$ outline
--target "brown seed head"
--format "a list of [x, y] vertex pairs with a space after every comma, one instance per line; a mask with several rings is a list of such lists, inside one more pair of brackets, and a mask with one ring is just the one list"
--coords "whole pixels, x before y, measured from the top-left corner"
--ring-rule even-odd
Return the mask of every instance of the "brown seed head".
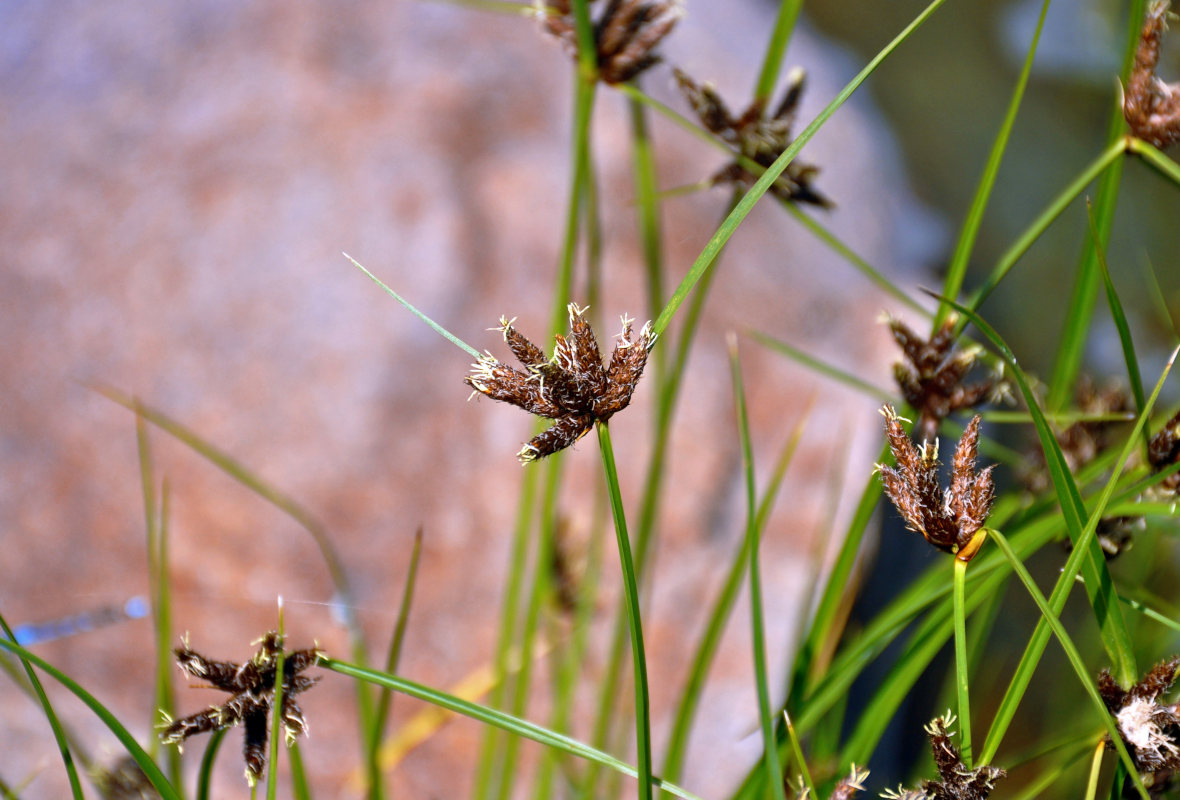
[[1138, 683], [1125, 690], [1118, 685], [1106, 669], [1100, 673], [1097, 683], [1099, 692], [1107, 708], [1115, 717], [1117, 728], [1146, 784], [1154, 792], [1170, 782], [1180, 767], [1180, 704], [1164, 704], [1161, 700], [1162, 695], [1170, 689], [1180, 668], [1180, 656], [1175, 656], [1155, 665]]
[[[180, 744], [193, 735], [243, 724], [245, 729], [244, 754], [247, 780], [253, 785], [265, 772], [270, 710], [273, 704], [278, 655], [283, 652], [283, 636], [271, 630], [258, 641], [259, 649], [251, 659], [241, 664], [227, 661], [214, 661], [191, 649], [186, 639], [175, 652], [180, 668], [190, 676], [206, 681], [214, 688], [231, 693], [231, 697], [221, 704], [175, 721], [167, 719], [159, 737], [166, 744]], [[287, 653], [284, 660], [281, 718], [288, 743], [306, 731], [307, 724], [294, 697], [311, 688], [319, 679], [301, 674], [327, 655], [316, 647]]]
[[556, 336], [553, 357], [546, 360], [542, 351], [512, 327], [512, 322], [502, 318], [500, 329], [513, 353], [525, 368], [521, 370], [502, 363], [489, 354], [473, 365], [471, 374], [463, 380], [476, 391], [497, 400], [509, 403], [538, 416], [554, 420], [553, 425], [526, 444], [517, 456], [525, 464], [570, 446], [589, 431], [596, 422], [605, 422], [628, 405], [644, 369], [648, 355], [657, 338], [648, 322], [633, 339], [632, 321], [624, 316], [623, 328], [608, 365], [604, 365], [595, 334], [584, 317], [586, 309], [570, 303], [569, 308], [570, 334]]
[[1137, 48], [1131, 74], [1124, 91], [1123, 102], [1124, 115], [1133, 135], [1162, 149], [1180, 140], [1180, 84], [1164, 82], [1154, 75], [1159, 59], [1160, 43], [1169, 12], [1170, 0], [1154, 0], [1148, 11]]
[[[1149, 445], [1149, 460], [1155, 472], [1159, 472], [1170, 466], [1180, 462], [1180, 410], [1151, 438]], [[1174, 473], [1163, 479], [1159, 485], [1162, 490], [1169, 493], [1175, 493], [1180, 490], [1180, 473]]]
[[886, 314], [885, 318], [894, 339], [904, 352], [905, 360], [894, 364], [894, 378], [905, 400], [920, 413], [919, 438], [926, 441], [935, 438], [941, 421], [956, 411], [977, 406], [988, 400], [999, 400], [1006, 392], [1006, 386], [997, 375], [972, 383], [965, 383], [964, 379], [977, 363], [981, 349], [975, 346], [957, 350], [954, 345], [955, 318], [948, 318], [928, 340], [920, 337], [900, 320]]
[[[664, 37], [668, 35], [683, 14], [679, 0], [609, 0], [593, 26], [599, 79], [609, 84], [626, 83], [660, 61], [655, 49]], [[578, 49], [578, 39], [570, 0], [537, 0], [537, 14], [545, 31], [559, 38], [576, 60]]]
[[906, 522], [908, 528], [923, 535], [932, 545], [965, 561], [972, 560], [983, 542], [983, 529], [994, 498], [993, 466], [976, 473], [974, 467], [977, 454], [980, 416], [973, 417], [954, 453], [950, 488], [944, 491], [939, 481], [938, 442], [924, 442], [919, 448], [914, 445], [902, 426], [902, 421], [891, 406], [885, 405], [882, 410], [885, 420], [885, 432], [897, 466], [876, 465], [886, 494]]
[[[738, 118], [733, 116], [713, 87], [707, 83], [699, 85], [680, 69], [674, 69], [679, 87], [703, 126], [727, 143], [736, 154], [765, 168], [770, 167], [793, 141], [791, 130], [803, 89], [805, 76], [803, 70], [793, 70], [788, 77], [788, 85], [782, 100], [771, 115], [765, 114], [765, 102], [756, 99]], [[805, 163], [795, 158], [771, 187], [771, 192], [784, 201], [806, 203], [827, 208], [834, 204], [811, 185], [819, 171], [817, 167]], [[719, 170], [711, 179], [712, 184], [732, 184], [747, 188], [755, 183], [759, 177], [736, 160]]]

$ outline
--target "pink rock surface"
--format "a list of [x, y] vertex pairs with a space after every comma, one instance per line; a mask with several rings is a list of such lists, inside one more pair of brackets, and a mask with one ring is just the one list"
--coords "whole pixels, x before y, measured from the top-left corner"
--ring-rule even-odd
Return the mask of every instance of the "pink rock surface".
[[[401, 673], [429, 685], [448, 688], [491, 661], [521, 468], [512, 456], [531, 433], [524, 413], [484, 400], [466, 402], [468, 357], [404, 311], [339, 255], [346, 250], [463, 339], [507, 357], [492, 327], [504, 313], [539, 341], [548, 321], [568, 183], [570, 61], [531, 21], [452, 6], [413, 3], [9, 3], [0, 13], [0, 339], [0, 537], [0, 608], [11, 623], [42, 621], [147, 593], [143, 509], [132, 415], [85, 386], [97, 381], [137, 395], [195, 430], [298, 500], [328, 528], [355, 585], [357, 612], [379, 653], [391, 634], [415, 528], [426, 530], [420, 578]], [[708, 606], [744, 527], [744, 504], [725, 350], [726, 331], [763, 330], [885, 385], [892, 348], [875, 315], [895, 305], [769, 202], [753, 213], [725, 254], [686, 382], [673, 441], [656, 569], [645, 613], [658, 753]], [[210, 656], [240, 660], [275, 619], [275, 596], [283, 595], [292, 646], [320, 642], [334, 657], [347, 658], [346, 635], [331, 615], [332, 585], [311, 538], [293, 521], [160, 431], [151, 431], [156, 477], [169, 480], [174, 627]], [[874, 404], [744, 340], [742, 346], [761, 478], [806, 408], [811, 408], [802, 445], [767, 533], [763, 561], [772, 672], [782, 676], [830, 506], [860, 492], [879, 436]], [[849, 245], [892, 274], [916, 255], [908, 230], [917, 218], [878, 120], [863, 100], [844, 108], [804, 152], [825, 170], [817, 183], [840, 207], [822, 217]], [[684, 785], [714, 797], [740, 777], [759, 750], [746, 611], [737, 609], [704, 700]], [[627, 111], [619, 93], [600, 91], [594, 132], [604, 231], [604, 297], [595, 311], [613, 334], [620, 313], [647, 318], [634, 220]], [[85, 685], [145, 743], [152, 735], [152, 628], [142, 620], [37, 646], [36, 651]], [[688, 15], [665, 47], [668, 60], [717, 85], [739, 108], [753, 83], [770, 12], [747, 4], [688, 3]], [[358, 750], [350, 681], [329, 674], [302, 702], [312, 731], [302, 750], [319, 797], [357, 797]], [[33, 775], [24, 798], [65, 797], [64, 774], [40, 710], [7, 683], [0, 685], [0, 777], [13, 785]], [[459, 719], [410, 752], [388, 779], [401, 797], [444, 797], [469, 793], [481, 728]], [[726, 195], [719, 189], [666, 202], [667, 287], [680, 280], [718, 222]], [[626, 504], [635, 515], [646, 461], [653, 387], [641, 384], [631, 409], [612, 420]], [[664, 120], [652, 121], [663, 187], [694, 183], [725, 159]], [[600, 463], [591, 437], [569, 454], [562, 510], [575, 542], [589, 538]], [[851, 74], [840, 56], [800, 31], [788, 58], [812, 76], [802, 115], [809, 120]], [[591, 708], [617, 598], [617, 558], [610, 547], [580, 709]], [[108, 764], [122, 751], [99, 721], [55, 685], [51, 694], [94, 758]], [[219, 765], [217, 797], [247, 796], [235, 732]], [[644, 76], [651, 91], [687, 114], [665, 66]], [[188, 689], [177, 671], [182, 714], [216, 701], [215, 693]], [[394, 728], [424, 706], [399, 698]], [[189, 781], [204, 743], [185, 754]], [[573, 733], [589, 736], [585, 714]], [[527, 714], [545, 720], [544, 701]]]

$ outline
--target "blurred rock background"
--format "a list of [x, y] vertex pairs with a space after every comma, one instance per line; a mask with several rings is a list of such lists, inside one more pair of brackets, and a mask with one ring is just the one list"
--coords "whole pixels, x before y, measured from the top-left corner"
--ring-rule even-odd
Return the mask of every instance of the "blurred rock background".
[[[432, 686], [449, 687], [491, 662], [520, 470], [513, 456], [532, 424], [520, 411], [467, 397], [468, 358], [404, 311], [340, 256], [349, 253], [470, 344], [504, 355], [492, 327], [503, 313], [539, 341], [547, 325], [568, 181], [570, 61], [529, 19], [440, 4], [351, 0], [157, 3], [10, 2], [0, 5], [0, 499], [0, 609], [11, 623], [36, 622], [108, 605], [147, 591], [143, 509], [132, 415], [86, 387], [97, 381], [136, 395], [195, 430], [304, 504], [328, 528], [355, 585], [357, 612], [379, 653], [391, 634], [415, 528], [425, 529], [422, 569], [400, 672]], [[893, 350], [876, 314], [898, 308], [769, 202], [750, 216], [724, 255], [678, 413], [659, 548], [646, 617], [658, 749], [720, 571], [741, 536], [744, 512], [725, 349], [727, 331], [764, 330], [886, 387]], [[241, 660], [275, 619], [275, 596], [283, 595], [292, 646], [318, 641], [335, 657], [347, 657], [346, 635], [331, 613], [332, 585], [312, 540], [294, 522], [167, 436], [152, 431], [157, 476], [169, 479], [174, 625], [208, 655]], [[818, 541], [866, 478], [879, 436], [875, 405], [744, 340], [742, 346], [761, 473], [808, 407], [804, 439], [763, 545], [772, 674], [783, 674]], [[821, 217], [850, 246], [907, 288], [932, 284], [966, 200], [925, 179], [918, 190], [949, 217], [938, 216], [913, 195], [891, 122], [912, 112], [881, 108], [861, 91], [803, 152], [823, 170], [817, 185], [839, 205]], [[704, 796], [720, 796], [759, 751], [745, 614], [738, 610], [704, 701], [684, 784]], [[642, 262], [635, 235], [626, 102], [607, 88], [598, 97], [594, 134], [605, 237], [603, 319], [612, 331], [621, 312], [644, 319]], [[687, 2], [687, 16], [663, 48], [668, 62], [716, 85], [734, 107], [745, 107], [775, 7], [770, 2]], [[152, 735], [152, 634], [146, 619], [37, 646], [37, 651], [93, 691], [144, 742]], [[355, 797], [359, 753], [349, 682], [331, 674], [302, 702], [312, 730], [302, 752], [321, 797]], [[42, 712], [5, 682], [0, 685], [0, 777], [12, 784], [33, 776], [24, 798], [59, 798], [68, 790]], [[785, 63], [809, 70], [801, 120], [809, 120], [864, 63], [860, 49], [878, 49], [917, 9], [897, 3], [897, 18], [863, 29], [846, 50], [802, 20]], [[438, 797], [468, 794], [481, 728], [458, 719], [409, 754], [388, 779], [402, 797]], [[668, 199], [664, 211], [669, 288], [679, 281], [721, 217], [724, 189]], [[696, 182], [720, 167], [723, 157], [661, 119], [652, 119], [663, 188]], [[634, 509], [646, 460], [651, 388], [642, 384], [631, 410], [612, 421], [627, 501]], [[577, 542], [589, 537], [599, 457], [589, 439], [570, 453], [563, 512]], [[994, 102], [960, 125], [974, 137], [956, 148], [960, 193], [970, 190], [1001, 112]], [[52, 686], [60, 710], [103, 764], [121, 749], [95, 717]], [[925, 73], [930, 63], [899, 61], [946, 47], [935, 28], [918, 34], [870, 90]], [[585, 701], [591, 700], [615, 603], [615, 559], [610, 548]], [[219, 767], [218, 797], [246, 796], [234, 733]], [[665, 65], [643, 77], [649, 92], [687, 113]], [[182, 713], [215, 701], [212, 693], [180, 689]], [[422, 706], [397, 699], [394, 728]], [[1014, 69], [990, 75], [1004, 97]], [[840, 27], [822, 10], [819, 25]]]

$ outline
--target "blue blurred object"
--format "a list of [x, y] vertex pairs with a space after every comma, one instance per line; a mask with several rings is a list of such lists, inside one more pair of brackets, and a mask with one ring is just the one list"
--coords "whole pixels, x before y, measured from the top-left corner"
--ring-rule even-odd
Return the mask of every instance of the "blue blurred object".
[[150, 607], [145, 597], [136, 595], [130, 598], [122, 606], [112, 605], [42, 623], [28, 623], [16, 626], [13, 631], [16, 643], [25, 647], [93, 630], [126, 621], [146, 617], [150, 611]]

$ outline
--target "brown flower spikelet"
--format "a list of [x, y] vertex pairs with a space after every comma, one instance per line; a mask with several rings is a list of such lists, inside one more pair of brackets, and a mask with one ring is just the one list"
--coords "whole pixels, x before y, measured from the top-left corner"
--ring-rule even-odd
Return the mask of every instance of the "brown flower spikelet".
[[932, 800], [984, 800], [994, 788], [995, 782], [1006, 775], [1005, 770], [991, 766], [968, 769], [962, 760], [960, 754], [951, 741], [951, 734], [948, 730], [955, 720], [949, 713], [932, 721], [925, 729], [930, 739], [933, 756], [941, 781], [922, 781], [923, 794]]
[[1170, 6], [1170, 0], [1155, 0], [1149, 8], [1140, 36], [1132, 70], [1124, 91], [1123, 102], [1124, 115], [1133, 135], [1158, 147], [1166, 148], [1180, 139], [1180, 83], [1166, 83], [1155, 76], [1159, 58], [1160, 44]]
[[925, 442], [919, 447], [914, 446], [901, 424], [901, 419], [890, 405], [885, 405], [882, 410], [885, 420], [885, 432], [897, 466], [877, 465], [885, 492], [911, 530], [922, 534], [929, 543], [963, 561], [971, 561], [984, 541], [981, 531], [989, 513], [994, 496], [993, 467], [989, 466], [977, 474], [974, 469], [978, 444], [980, 416], [973, 417], [954, 452], [950, 487], [944, 493], [939, 481], [938, 443]]
[[895, 341], [902, 349], [905, 360], [894, 364], [894, 378], [906, 402], [920, 413], [919, 439], [929, 440], [935, 437], [942, 420], [958, 410], [976, 407], [988, 399], [1004, 395], [1004, 384], [995, 376], [973, 383], [965, 383], [964, 379], [977, 362], [980, 347], [956, 349], [954, 345], [955, 318], [948, 318], [928, 340], [919, 336], [900, 320], [887, 315], [886, 320]]
[[553, 425], [529, 441], [517, 455], [525, 464], [570, 446], [589, 431], [596, 422], [605, 422], [628, 405], [646, 364], [647, 357], [657, 338], [648, 322], [632, 340], [632, 321], [624, 316], [623, 328], [608, 365], [604, 366], [596, 337], [584, 317], [585, 310], [572, 303], [568, 306], [570, 329], [568, 336], [557, 335], [552, 358], [547, 360], [541, 350], [517, 331], [510, 320], [502, 318], [500, 328], [511, 351], [526, 369], [518, 370], [488, 354], [472, 365], [472, 373], [463, 380], [473, 389], [495, 400], [509, 403], [536, 415], [554, 420]]
[[[708, 83], [699, 85], [680, 69], [674, 69], [678, 85], [704, 127], [727, 143], [736, 154], [768, 169], [792, 142], [791, 131], [804, 87], [804, 74], [802, 70], [793, 70], [788, 77], [788, 85], [781, 102], [768, 117], [765, 112], [765, 100], [755, 100], [740, 116], [734, 117], [715, 89]], [[770, 188], [771, 192], [784, 201], [805, 203], [829, 209], [835, 204], [811, 186], [820, 169], [795, 158]], [[733, 184], [747, 189], [760, 177], [735, 160], [710, 177], [710, 184]]]
[[[190, 648], [187, 641], [174, 651], [179, 665], [184, 672], [232, 695], [227, 701], [178, 720], [168, 720], [160, 735], [164, 744], [179, 744], [194, 735], [244, 724], [245, 731], [243, 754], [246, 765], [246, 776], [251, 785], [262, 777], [266, 766], [270, 711], [273, 703], [278, 655], [283, 652], [283, 636], [271, 630], [260, 641], [260, 648], [250, 661], [243, 663], [211, 660]], [[284, 660], [281, 720], [288, 743], [307, 731], [306, 720], [294, 697], [310, 688], [320, 679], [300, 674], [326, 655], [317, 647], [287, 653]]]
[[1115, 718], [1117, 727], [1147, 787], [1155, 794], [1169, 784], [1180, 769], [1180, 704], [1167, 704], [1160, 702], [1160, 697], [1172, 687], [1180, 667], [1180, 656], [1173, 657], [1157, 664], [1137, 683], [1125, 691], [1119, 686], [1107, 670], [1102, 670], [1097, 681], [1098, 690], [1107, 708]]
[[[1070, 471], [1075, 473], [1090, 462], [1111, 444], [1113, 431], [1120, 423], [1113, 421], [1081, 419], [1055, 435]], [[1110, 382], [1100, 387], [1088, 376], [1084, 375], [1079, 379], [1075, 394], [1075, 404], [1078, 411], [1090, 416], [1110, 415], [1129, 411], [1130, 401], [1125, 387], [1116, 382]], [[1030, 453], [1028, 463], [1020, 477], [1031, 491], [1039, 493], [1050, 488], [1051, 482], [1046, 465], [1043, 450], [1038, 446]]]
[[[662, 60], [653, 52], [663, 38], [668, 35], [683, 14], [679, 0], [608, 0], [605, 8], [593, 25], [599, 79], [609, 84], [626, 83]], [[578, 40], [571, 0], [537, 0], [537, 14], [544, 30], [560, 39], [576, 59], [578, 51]]]
[[[1159, 472], [1180, 461], [1180, 410], [1149, 440], [1149, 461], [1154, 471]], [[1164, 492], [1175, 493], [1180, 489], [1180, 473], [1174, 473], [1163, 479], [1159, 486]]]

